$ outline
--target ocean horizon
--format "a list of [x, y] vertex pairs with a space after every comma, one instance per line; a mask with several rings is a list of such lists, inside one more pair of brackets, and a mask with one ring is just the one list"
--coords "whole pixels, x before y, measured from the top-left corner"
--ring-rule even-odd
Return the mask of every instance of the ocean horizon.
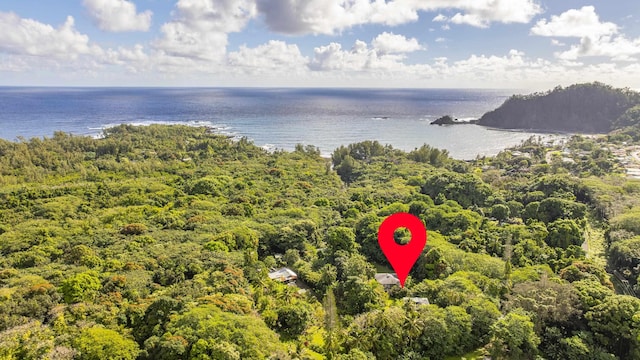
[[461, 120], [479, 119], [485, 112], [495, 109], [513, 94], [513, 90], [452, 89], [308, 88], [208, 88], [94, 87], [0, 87], [0, 138], [13, 141], [35, 137], [51, 137], [55, 131], [97, 137], [101, 136], [104, 129], [122, 124], [144, 125], [155, 124], [179, 124], [210, 127], [217, 133], [234, 138], [246, 137], [267, 150], [281, 149], [290, 151], [298, 144], [318, 146], [325, 157], [339, 146], [366, 140], [375, 140], [402, 150], [409, 151], [424, 144], [447, 150], [456, 159], [471, 159], [483, 155], [491, 156], [532, 136], [554, 138], [560, 136], [526, 131], [507, 131], [472, 125], [434, 126], [430, 122], [446, 114]]

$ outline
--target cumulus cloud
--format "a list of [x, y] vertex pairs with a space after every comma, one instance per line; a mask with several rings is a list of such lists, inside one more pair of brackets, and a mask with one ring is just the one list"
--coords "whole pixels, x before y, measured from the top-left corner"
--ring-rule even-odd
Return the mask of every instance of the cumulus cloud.
[[[82, 80], [94, 73], [110, 82], [115, 78], [142, 84], [176, 84], [179, 80], [183, 85], [250, 84], [267, 79], [262, 85], [329, 85], [403, 86], [520, 87], [539, 83], [543, 86], [595, 80], [614, 83], [640, 81], [638, 62], [626, 63], [640, 57], [640, 41], [621, 34], [624, 28], [601, 20], [592, 6], [569, 11], [532, 24], [531, 35], [547, 36], [558, 51], [553, 59], [529, 58], [523, 51], [513, 50], [504, 54], [479, 54], [453, 60], [441, 57], [418, 64], [407, 61], [408, 53], [427, 49], [418, 39], [395, 33], [388, 29], [368, 42], [360, 41], [344, 46], [337, 41], [316, 47], [313, 52], [303, 53], [296, 44], [273, 40], [254, 47], [242, 46], [231, 52], [227, 51], [230, 33], [243, 31], [250, 20], [263, 21], [268, 28], [289, 34], [332, 34], [363, 24], [397, 25], [416, 20], [427, 11], [434, 11], [431, 20], [446, 28], [458, 23], [483, 28], [495, 22], [528, 22], [542, 11], [536, 0], [234, 0], [175, 0], [176, 4], [170, 18], [161, 28], [155, 39], [146, 44], [108, 49], [99, 46], [77, 30], [71, 16], [61, 25], [53, 26], [0, 11], [0, 71], [9, 77], [35, 70], [54, 73], [62, 79], [71, 74]], [[120, 24], [109, 31], [124, 31], [126, 22], [114, 16], [104, 17]], [[598, 64], [586, 65], [580, 59], [587, 56], [605, 57]], [[133, 0], [103, 1], [113, 4], [132, 4]], [[435, 42], [444, 48], [450, 39], [436, 38]], [[127, 16], [143, 16], [134, 7]], [[97, 4], [99, 0], [84, 0], [88, 10], [90, 3]]]
[[489, 56], [481, 55], [480, 56], [472, 55], [467, 59], [455, 62], [454, 65], [456, 73], [468, 73], [473, 74], [477, 77], [481, 74], [491, 77], [495, 76], [495, 72], [500, 72], [522, 68], [529, 66], [534, 66], [535, 64], [525, 60], [523, 52], [513, 49], [509, 51], [508, 56], [499, 56], [493, 55]]
[[374, 54], [368, 49], [368, 45], [358, 39], [350, 51], [343, 50], [341, 44], [333, 42], [325, 46], [316, 47], [314, 50], [314, 57], [310, 64], [311, 69], [320, 71], [335, 70], [361, 70], [366, 67], [369, 60]]
[[228, 65], [232, 68], [238, 69], [246, 73], [255, 74], [267, 73], [272, 76], [275, 72], [293, 74], [299, 74], [304, 72], [309, 61], [307, 58], [302, 55], [297, 45], [292, 44], [288, 44], [282, 41], [271, 40], [267, 43], [254, 48], [249, 48], [245, 46], [241, 46], [238, 51], [229, 53], [227, 57]]
[[390, 70], [402, 66], [401, 60], [403, 57], [399, 55], [381, 55], [377, 53], [375, 49], [371, 49], [366, 42], [357, 40], [354, 45], [350, 50], [343, 50], [341, 44], [333, 42], [328, 45], [318, 47], [314, 49], [314, 57], [310, 64], [310, 69], [318, 71], [351, 71], [355, 72], [368, 71], [375, 69], [386, 69]]
[[425, 49], [424, 48], [415, 37], [409, 39], [402, 35], [398, 35], [384, 31], [383, 33], [374, 38], [371, 44], [377, 51], [384, 54], [389, 53], [407, 53]]
[[291, 34], [304, 34], [308, 33], [323, 34], [332, 34], [355, 26], [369, 23], [391, 25], [397, 25], [418, 20], [417, 8], [397, 1], [392, 1], [388, 3], [384, 1], [354, 0], [347, 1], [339, 0], [257, 0], [258, 9], [264, 16], [264, 20], [270, 29], [277, 32]]
[[451, 62], [445, 58], [436, 59], [437, 74], [432, 80], [455, 83], [459, 86], [475, 87], [485, 87], [489, 84], [500, 87], [520, 87], [524, 84], [529, 84], [547, 81], [554, 82], [551, 86], [555, 86], [559, 82], [563, 82], [566, 77], [565, 69], [562, 65], [539, 58], [529, 59], [524, 52], [513, 48], [505, 55], [480, 55], [472, 54], [468, 58]]
[[127, 0], [84, 0], [83, 3], [89, 14], [97, 26], [103, 30], [113, 32], [140, 31], [147, 31], [151, 28], [152, 12], [148, 10], [140, 13], [137, 12], [135, 4]]
[[530, 30], [533, 35], [552, 37], [597, 37], [615, 34], [618, 32], [618, 26], [610, 22], [601, 22], [593, 6], [586, 6], [579, 9], [571, 9], [557, 16], [552, 16], [551, 20], [543, 19], [537, 22], [535, 26]]
[[83, 54], [96, 54], [102, 50], [97, 46], [90, 44], [88, 36], [80, 33], [75, 28], [73, 16], [67, 17], [65, 23], [57, 28], [31, 19], [24, 19], [13, 13], [0, 12], [0, 52], [5, 52], [11, 54], [74, 59]]
[[407, 79], [417, 80], [435, 71], [427, 64], [408, 64], [404, 62], [406, 55], [399, 53], [384, 53], [363, 41], [357, 40], [350, 49], [343, 49], [341, 44], [333, 42], [328, 45], [315, 48], [313, 57], [309, 63], [309, 69], [327, 79], [335, 78], [356, 80], [364, 84], [370, 84], [373, 79], [388, 81], [387, 86], [395, 81], [399, 85], [404, 84]]
[[451, 20], [455, 23], [466, 23], [473, 26], [486, 27], [493, 22], [508, 23], [528, 23], [537, 15], [543, 12], [542, 8], [535, 0], [455, 0], [453, 1], [442, 1], [441, 4], [449, 4], [449, 8], [458, 8], [464, 11], [461, 13], [457, 13]]
[[[542, 12], [540, 5], [534, 0], [394, 0], [388, 1], [368, 0], [256, 0], [259, 12], [264, 16], [264, 21], [271, 30], [288, 34], [333, 34], [355, 26], [367, 24], [381, 24], [392, 26], [418, 21], [420, 11], [435, 11], [443, 9], [455, 9], [459, 11], [450, 20], [455, 23], [483, 27], [487, 27], [491, 22], [514, 23], [527, 23], [536, 15]], [[444, 21], [449, 20], [445, 15], [438, 15], [433, 21]]]
[[169, 57], [176, 57], [194, 61], [220, 61], [226, 53], [229, 33], [241, 31], [249, 20], [256, 15], [256, 6], [252, 0], [179, 0], [177, 4], [174, 19], [161, 27], [162, 36], [153, 43], [154, 49]]
[[532, 0], [479, 0], [473, 1], [463, 0], [441, 1], [432, 0], [421, 3], [421, 10], [453, 9], [462, 11], [457, 12], [452, 16], [447, 16], [443, 14], [439, 14], [431, 20], [435, 22], [449, 22], [455, 24], [464, 24], [481, 28], [488, 28], [492, 22], [509, 23], [529, 23], [534, 16], [542, 13], [542, 8], [538, 3]]
[[615, 61], [636, 61], [636, 56], [640, 55], [640, 38], [633, 40], [628, 39], [622, 35], [615, 37], [605, 37], [595, 38], [585, 37], [581, 39], [579, 45], [572, 45], [570, 49], [566, 51], [556, 53], [557, 57], [564, 60], [575, 60], [581, 57], [595, 57], [597, 56], [608, 57]]
[[449, 20], [450, 19], [446, 16], [442, 14], [439, 14], [433, 18], [432, 21], [435, 22], [445, 22]]
[[132, 47], [119, 47], [115, 49], [106, 49], [91, 42], [88, 36], [79, 32], [75, 27], [73, 17], [69, 16], [64, 23], [57, 28], [31, 19], [22, 18], [12, 13], [6, 13], [0, 12], [0, 61], [2, 65], [0, 71], [40, 71], [53, 70], [58, 73], [93, 74], [97, 71], [111, 65], [120, 66], [128, 72], [139, 72], [150, 69], [152, 61], [142, 45], [136, 45]]
[[453, 23], [458, 24], [465, 24], [477, 27], [484, 28], [490, 26], [486, 19], [477, 14], [465, 14], [457, 13], [449, 20]]
[[162, 37], [153, 43], [154, 48], [163, 54], [172, 57], [179, 57], [203, 61], [219, 59], [225, 53], [228, 40], [227, 34], [222, 32], [208, 32], [197, 29], [184, 22], [177, 21], [164, 24], [161, 28]]
[[[531, 30], [532, 35], [555, 37], [569, 37], [580, 38], [580, 42], [571, 46], [569, 50], [555, 53], [556, 57], [565, 61], [572, 61], [582, 57], [608, 57], [615, 61], [636, 61], [635, 56], [640, 55], [640, 38], [633, 40], [619, 33], [619, 27], [614, 23], [601, 21], [593, 6], [585, 6], [580, 9], [572, 9], [556, 16], [552, 16], [551, 20], [543, 19], [537, 22]], [[559, 46], [564, 45], [556, 40], [552, 40], [553, 45]]]
[[142, 73], [151, 70], [153, 66], [153, 59], [149, 55], [143, 45], [137, 44], [130, 48], [120, 47], [116, 49], [107, 49], [102, 57], [102, 63], [109, 65], [117, 65], [122, 67], [130, 73]]
[[[516, 88], [530, 85], [545, 88], [560, 83], [564, 84], [591, 79], [602, 81], [611, 79], [616, 74], [620, 74], [622, 69], [612, 65], [588, 66], [576, 66], [577, 63], [561, 61], [554, 62], [540, 58], [530, 58], [521, 50], [513, 49], [504, 55], [494, 54], [475, 54], [463, 59], [453, 61], [445, 57], [438, 57], [427, 63], [419, 64], [407, 64], [402, 56], [382, 55], [365, 42], [357, 41], [351, 49], [344, 49], [338, 42], [315, 48], [315, 55], [310, 63], [310, 68], [326, 79], [337, 79], [342, 82], [356, 79], [370, 85], [373, 78], [378, 80], [378, 86], [391, 83], [401, 86], [435, 86], [488, 87]], [[599, 76], [595, 79], [593, 74], [600, 70], [605, 71], [606, 76]]]

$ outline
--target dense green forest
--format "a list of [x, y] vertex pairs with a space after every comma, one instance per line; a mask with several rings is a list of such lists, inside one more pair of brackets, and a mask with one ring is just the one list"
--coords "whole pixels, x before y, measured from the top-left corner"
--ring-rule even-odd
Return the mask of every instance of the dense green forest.
[[640, 93], [625, 89], [617, 89], [598, 82], [594, 83], [573, 85], [565, 88], [559, 86], [547, 92], [528, 95], [515, 95], [506, 100], [500, 107], [483, 115], [478, 123], [482, 125], [499, 128], [514, 129], [529, 129], [589, 133], [606, 133], [612, 130], [640, 123]]
[[[489, 355], [494, 359], [636, 359], [640, 357], [640, 300], [634, 296], [640, 261], [640, 181], [626, 178], [610, 147], [634, 141], [634, 128], [599, 139], [574, 137], [560, 146], [533, 139], [493, 157], [468, 162], [451, 159], [446, 152], [425, 145], [408, 153], [369, 141], [338, 148], [329, 160], [321, 157], [318, 148], [297, 146], [294, 152], [267, 152], [243, 139], [235, 142], [201, 128], [166, 126], [133, 127], [125, 125], [106, 130], [103, 140], [57, 133], [51, 138], [16, 142], [0, 141], [0, 359], [432, 359], [471, 359]], [[373, 276], [390, 270], [377, 244], [377, 228], [385, 217], [398, 211], [417, 215], [428, 227], [428, 242], [404, 287], [384, 288]], [[298, 273], [297, 287], [269, 279], [268, 272], [285, 266]], [[430, 304], [417, 303], [410, 298], [427, 298]]]

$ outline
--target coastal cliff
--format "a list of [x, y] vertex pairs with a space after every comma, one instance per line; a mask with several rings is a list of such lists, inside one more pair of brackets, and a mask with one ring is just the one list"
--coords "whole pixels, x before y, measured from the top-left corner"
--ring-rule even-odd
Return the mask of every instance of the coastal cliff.
[[529, 95], [515, 95], [506, 100], [500, 107], [483, 115], [478, 121], [478, 125], [507, 129], [530, 129], [550, 131], [560, 131], [590, 133], [604, 133], [625, 126], [632, 125], [640, 120], [635, 118], [629, 118], [626, 113], [640, 103], [640, 93], [627, 89], [618, 89], [601, 83], [576, 84], [565, 88], [559, 86], [544, 93], [536, 93]]

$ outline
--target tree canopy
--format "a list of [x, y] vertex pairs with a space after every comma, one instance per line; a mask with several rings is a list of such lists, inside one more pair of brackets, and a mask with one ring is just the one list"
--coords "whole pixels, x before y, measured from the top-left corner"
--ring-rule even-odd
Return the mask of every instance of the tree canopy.
[[617, 89], [598, 82], [574, 85], [564, 88], [560, 86], [548, 92], [531, 94], [526, 96], [516, 95], [509, 98], [498, 108], [483, 115], [478, 123], [482, 125], [501, 128], [549, 130], [591, 133], [605, 133], [617, 128], [637, 123], [636, 111], [629, 110], [640, 103], [640, 94], [629, 89]]

